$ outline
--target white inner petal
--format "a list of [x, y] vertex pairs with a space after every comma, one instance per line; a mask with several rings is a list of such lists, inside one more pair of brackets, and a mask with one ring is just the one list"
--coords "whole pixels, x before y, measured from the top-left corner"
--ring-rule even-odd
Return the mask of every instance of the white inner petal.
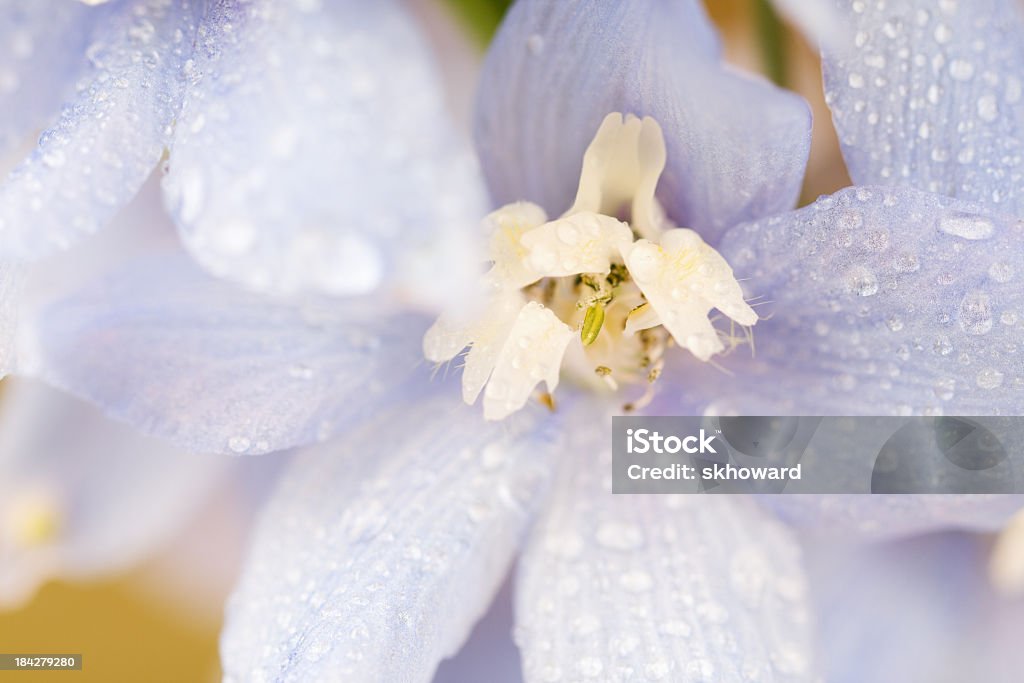
[[442, 315], [427, 332], [424, 338], [424, 357], [433, 362], [443, 362], [453, 359], [462, 349], [471, 346], [466, 358], [462, 379], [463, 400], [468, 404], [473, 404], [490, 377], [503, 346], [524, 306], [525, 298], [518, 289], [497, 289], [490, 296], [486, 307], [479, 317], [468, 323], [454, 320], [452, 315]]
[[612, 259], [632, 242], [632, 233], [626, 224], [614, 218], [591, 212], [580, 212], [540, 226], [523, 235], [522, 244], [528, 251], [528, 263], [531, 268], [546, 277], [559, 277], [584, 273], [610, 273]]
[[717, 308], [741, 325], [754, 325], [758, 316], [743, 299], [742, 291], [727, 263], [692, 230], [675, 229], [664, 232], [658, 244], [642, 238], [623, 251], [627, 269], [676, 342], [704, 361], [725, 348], [707, 317], [712, 308]]
[[502, 286], [521, 288], [535, 282], [542, 277], [531, 268], [527, 259], [528, 251], [522, 242], [523, 236], [547, 221], [547, 216], [540, 206], [527, 202], [517, 202], [503, 207], [489, 214], [484, 222], [486, 228], [490, 230], [490, 258], [495, 263], [487, 277]]
[[500, 420], [523, 407], [535, 387], [542, 381], [546, 382], [549, 393], [557, 387], [562, 358], [574, 332], [550, 310], [536, 302], [531, 302], [522, 308], [497, 359], [493, 374], [484, 394], [484, 417], [490, 420]]
[[604, 120], [584, 156], [578, 192], [573, 206], [568, 213], [588, 211], [617, 217], [627, 204], [631, 211], [631, 225], [643, 236], [653, 238], [661, 228], [661, 210], [655, 199], [656, 185], [666, 163], [666, 150], [660, 126], [650, 117], [640, 119], [631, 114], [610, 113]]

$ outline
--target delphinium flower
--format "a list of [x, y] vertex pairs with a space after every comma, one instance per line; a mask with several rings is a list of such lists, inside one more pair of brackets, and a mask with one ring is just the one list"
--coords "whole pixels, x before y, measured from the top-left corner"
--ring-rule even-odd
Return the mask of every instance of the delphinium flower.
[[[138, 263], [55, 306], [38, 322], [41, 372], [110, 412], [196, 449], [259, 453], [345, 434], [300, 454], [263, 515], [245, 574], [229, 608], [222, 646], [227, 675], [237, 679], [422, 679], [459, 646], [526, 540], [517, 572], [517, 638], [527, 679], [804, 680], [813, 677], [810, 608], [798, 551], [789, 531], [748, 498], [611, 497], [606, 480], [608, 415], [637, 397], [624, 391], [610, 397], [591, 389], [560, 390], [555, 413], [497, 392], [487, 421], [461, 404], [452, 384], [414, 369], [426, 323], [385, 293], [364, 301], [268, 300], [203, 276], [182, 257]], [[589, 358], [580, 373], [606, 393], [631, 371], [646, 385], [659, 358], [621, 363], [637, 352], [679, 344], [666, 359], [650, 409], [694, 414], [710, 409], [772, 413], [1018, 410], [1011, 380], [935, 390], [959, 361], [919, 341], [941, 332], [968, 361], [984, 357], [1004, 378], [1013, 371], [1012, 324], [994, 324], [1017, 301], [1015, 279], [989, 279], [994, 251], [1007, 251], [1020, 227], [977, 203], [902, 187], [859, 187], [782, 215], [796, 198], [808, 145], [807, 108], [797, 99], [722, 66], [713, 34], [695, 3], [614, 4], [585, 9], [561, 3], [520, 2], [512, 10], [490, 52], [480, 91], [477, 142], [491, 194], [499, 205], [524, 200], [488, 222], [518, 239], [498, 233], [492, 282], [516, 296], [535, 276], [567, 279], [518, 309], [539, 315], [567, 305], [558, 322], [579, 336], [579, 353], [614, 342], [609, 366]], [[1021, 503], [1016, 498], [871, 499], [818, 506], [817, 519], [870, 534], [919, 531], [939, 524], [996, 528]], [[609, 126], [639, 131], [626, 153], [602, 172], [633, 180], [604, 186], [594, 202], [583, 151], [608, 113], [622, 112], [652, 119], [610, 119]], [[593, 227], [599, 257], [593, 272], [573, 273], [575, 267], [544, 258], [569, 225], [585, 235]], [[722, 360], [732, 376], [706, 362], [738, 337], [707, 330], [712, 306], [742, 325], [756, 323], [756, 358], [744, 357], [743, 347]], [[541, 373], [502, 362], [506, 341], [483, 381], [502, 370], [521, 393], [546, 378], [554, 385], [561, 354], [545, 354]], [[473, 328], [446, 346], [479, 341], [482, 315], [505, 310], [488, 298], [461, 320]], [[684, 281], [692, 264], [700, 300], [676, 296], [658, 274]], [[635, 161], [659, 157], [658, 148], [635, 146], [660, 127], [665, 141], [665, 170]], [[771, 308], [757, 321], [735, 286], [766, 299]], [[247, 45], [243, 30], [214, 33], [215, 54], [225, 46]], [[245, 254], [265, 254], [263, 235], [243, 230]], [[228, 92], [204, 90], [206, 107]], [[612, 207], [604, 195], [629, 188]], [[636, 306], [634, 335], [622, 334]], [[211, 226], [235, 225], [218, 212]]]

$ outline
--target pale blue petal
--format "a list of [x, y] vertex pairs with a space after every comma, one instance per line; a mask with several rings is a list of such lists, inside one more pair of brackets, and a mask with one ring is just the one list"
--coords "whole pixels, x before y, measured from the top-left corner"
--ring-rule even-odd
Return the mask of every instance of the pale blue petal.
[[341, 0], [319, 3], [263, 0], [242, 4], [222, 0], [214, 3], [203, 21], [180, 121], [177, 125], [165, 185], [167, 201], [187, 247], [213, 273], [257, 288], [279, 292], [310, 291], [338, 295], [364, 293], [403, 278], [416, 279], [419, 288], [426, 288], [475, 263], [467, 246], [486, 210], [482, 187], [467, 147], [455, 134], [444, 105], [439, 78], [426, 44], [398, 1]]
[[839, 541], [807, 546], [808, 563], [818, 623], [817, 635], [824, 679], [833, 683], [861, 683], [865, 681], [890, 681], [904, 683], [933, 683], [937, 681], [984, 681], [994, 683], [1015, 683], [1024, 664], [1024, 653], [1020, 647], [1020, 634], [1024, 624], [1024, 603], [994, 596], [984, 574], [989, 545], [984, 538], [961, 534], [942, 534], [899, 543], [883, 544], [867, 548], [845, 546]]
[[[86, 579], [123, 569], [154, 551], [184, 525], [224, 475], [229, 459], [188, 454], [103, 417], [96, 409], [33, 380], [5, 380], [0, 419], [0, 606], [8, 606], [29, 598], [38, 585], [51, 578]], [[27, 533], [34, 525], [38, 533]]]
[[[1024, 262], [1021, 258], [1024, 222], [989, 214], [982, 207], [906, 188], [861, 187], [844, 190], [793, 213], [736, 227], [724, 238], [721, 251], [743, 281], [746, 294], [767, 302], [757, 309], [765, 318], [754, 327], [755, 357], [742, 348], [724, 363], [736, 373], [735, 380], [723, 380], [720, 398], [735, 399], [734, 409], [747, 414], [993, 414], [1024, 413], [1024, 348], [1020, 347], [1024, 320]], [[767, 413], [745, 412], [758, 401], [774, 405]]]
[[0, 264], [0, 379], [12, 370], [15, 364], [15, 351], [18, 315], [18, 307], [23, 279], [23, 269], [9, 264]]
[[792, 208], [798, 195], [810, 144], [810, 116], [807, 104], [798, 97], [725, 65], [703, 9], [693, 0], [583, 4], [541, 0], [523, 0], [512, 6], [491, 47], [483, 69], [477, 103], [476, 142], [494, 202], [501, 204], [522, 199], [539, 203], [553, 216], [568, 210], [575, 195], [583, 154], [604, 116], [614, 111], [653, 116], [663, 128], [669, 157], [657, 194], [676, 223], [696, 229], [712, 243], [729, 225]]
[[569, 444], [553, 490], [551, 504], [540, 519], [521, 560], [516, 591], [516, 639], [522, 651], [526, 681], [639, 680], [738, 682], [756, 680], [813, 681], [810, 622], [799, 549], [787, 529], [744, 496], [612, 495], [610, 491], [610, 421], [603, 409], [595, 406], [568, 425]]
[[78, 82], [77, 90], [65, 103], [56, 123], [42, 134], [35, 149], [0, 185], [0, 257], [36, 258], [100, 229], [139, 190], [165, 150], [180, 101], [182, 68], [192, 48], [195, 9], [190, 2], [147, 1], [118, 3], [102, 18], [86, 52], [90, 65]]
[[937, 3], [926, 0], [898, 0], [894, 2], [842, 2], [844, 15], [851, 28], [842, 45], [824, 51], [825, 90], [852, 179], [859, 184], [900, 184], [978, 202], [998, 211], [1024, 216], [1024, 40], [1024, 11], [1017, 0], [965, 0]]
[[476, 625], [465, 643], [455, 656], [442, 662], [435, 673], [432, 683], [464, 683], [468, 681], [486, 681], [490, 683], [523, 683], [519, 651], [512, 640], [513, 622], [512, 589], [511, 582], [507, 581], [502, 587], [486, 613]]
[[455, 653], [486, 609], [507, 571], [531, 515], [543, 499], [558, 423], [542, 415], [547, 427], [540, 429], [530, 414], [500, 424], [486, 423], [447, 386], [420, 401], [395, 405], [343, 440], [305, 452], [295, 462], [263, 514], [241, 581], [228, 605], [221, 649], [227, 681], [428, 681], [440, 660]]
[[81, 3], [62, 0], [3, 0], [0, 4], [0, 112], [0, 160], [23, 142], [28, 135], [39, 130], [58, 110], [62, 96], [67, 93], [85, 60], [84, 56], [94, 17], [105, 15], [103, 11], [89, 9]]
[[48, 308], [38, 323], [38, 353], [44, 378], [102, 406], [111, 415], [199, 452], [261, 453], [325, 439], [380, 407], [410, 376], [426, 383], [427, 368], [423, 367], [419, 343], [428, 322], [414, 315], [389, 313], [379, 302], [312, 301], [302, 304], [269, 300], [219, 281], [202, 272], [181, 254], [135, 264]]

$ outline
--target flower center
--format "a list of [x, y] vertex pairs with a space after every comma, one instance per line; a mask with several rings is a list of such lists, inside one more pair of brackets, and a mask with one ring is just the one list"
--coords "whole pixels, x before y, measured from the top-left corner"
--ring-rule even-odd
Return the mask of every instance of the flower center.
[[[578, 192], [573, 206], [561, 217], [550, 222], [541, 207], [523, 201], [502, 207], [484, 219], [491, 235], [490, 254], [493, 265], [483, 278], [488, 306], [470, 321], [443, 314], [424, 336], [424, 355], [433, 362], [449, 361], [468, 346], [462, 384], [464, 401], [472, 405], [483, 390], [485, 419], [500, 420], [523, 407], [540, 382], [546, 382], [548, 392], [539, 396], [549, 407], [562, 369], [575, 380], [598, 390], [616, 391], [625, 385], [643, 384], [646, 388], [624, 406], [627, 412], [649, 403], [668, 348], [676, 344], [704, 362], [736, 346], [740, 339], [731, 331], [717, 330], [709, 316], [713, 307], [740, 326], [751, 327], [758, 319], [724, 259], [692, 230], [677, 228], [668, 221], [654, 195], [665, 161], [665, 147], [660, 127], [653, 119], [615, 113], [607, 115], [585, 154]], [[628, 214], [628, 223], [616, 218]]]

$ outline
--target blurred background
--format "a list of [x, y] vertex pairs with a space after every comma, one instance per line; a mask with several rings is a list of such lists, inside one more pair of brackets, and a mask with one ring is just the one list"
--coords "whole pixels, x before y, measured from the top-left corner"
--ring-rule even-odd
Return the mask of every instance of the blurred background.
[[[75, 452], [54, 452], [69, 448], [67, 440], [57, 442], [23, 432], [30, 427], [45, 432], [68, 424], [52, 416], [45, 423], [31, 422], [14, 410], [4, 423], [18, 435], [0, 434], [0, 462], [38, 459], [53, 462], [56, 469], [33, 471], [39, 490], [4, 489], [0, 481], [0, 515], [21, 550], [43, 563], [30, 569], [50, 579], [37, 588], [29, 584], [0, 600], [0, 651], [11, 653], [83, 653], [87, 663], [85, 672], [0, 673], [0, 679], [44, 681], [219, 681], [217, 642], [223, 604], [244, 553], [245, 537], [255, 510], [279, 463], [227, 462], [215, 475], [205, 471], [192, 483], [180, 483], [189, 496], [190, 513], [160, 538], [135, 539], [116, 569], [69, 575], [53, 551], [80, 521], [75, 510], [48, 499], [46, 475], [64, 479], [63, 463], [99, 459], [100, 454], [88, 453], [89, 440], [74, 443]], [[810, 102], [815, 114], [814, 140], [801, 203], [849, 184], [822, 94], [819, 60], [814, 50], [762, 0], [709, 0], [707, 9], [723, 34], [727, 60], [744, 69], [755, 71], [800, 94]], [[483, 0], [410, 0], [441, 56], [451, 87], [450, 104], [461, 121], [469, 120], [474, 68], [508, 3]], [[122, 435], [126, 454], [140, 448], [153, 459], [140, 458], [139, 480], [155, 480], [165, 476], [156, 459], [163, 447], [144, 439], [135, 445], [130, 435]], [[105, 491], [108, 519], [92, 520], [112, 527], [132, 521], [117, 497], [127, 494], [112, 481]], [[497, 650], [483, 652], [492, 665], [518, 666], [507, 634]], [[491, 618], [478, 628], [478, 636], [507, 623], [508, 595], [507, 586]], [[7, 411], [16, 394], [8, 380], [0, 384], [0, 411]], [[119, 552], [107, 538], [89, 541], [94, 552]], [[457, 668], [445, 664], [437, 680], [458, 681]], [[14, 581], [9, 568], [0, 567], [0, 579]], [[72, 406], [64, 408], [75, 415], [89, 408]], [[154, 501], [151, 506], [172, 505], [176, 501]]]

